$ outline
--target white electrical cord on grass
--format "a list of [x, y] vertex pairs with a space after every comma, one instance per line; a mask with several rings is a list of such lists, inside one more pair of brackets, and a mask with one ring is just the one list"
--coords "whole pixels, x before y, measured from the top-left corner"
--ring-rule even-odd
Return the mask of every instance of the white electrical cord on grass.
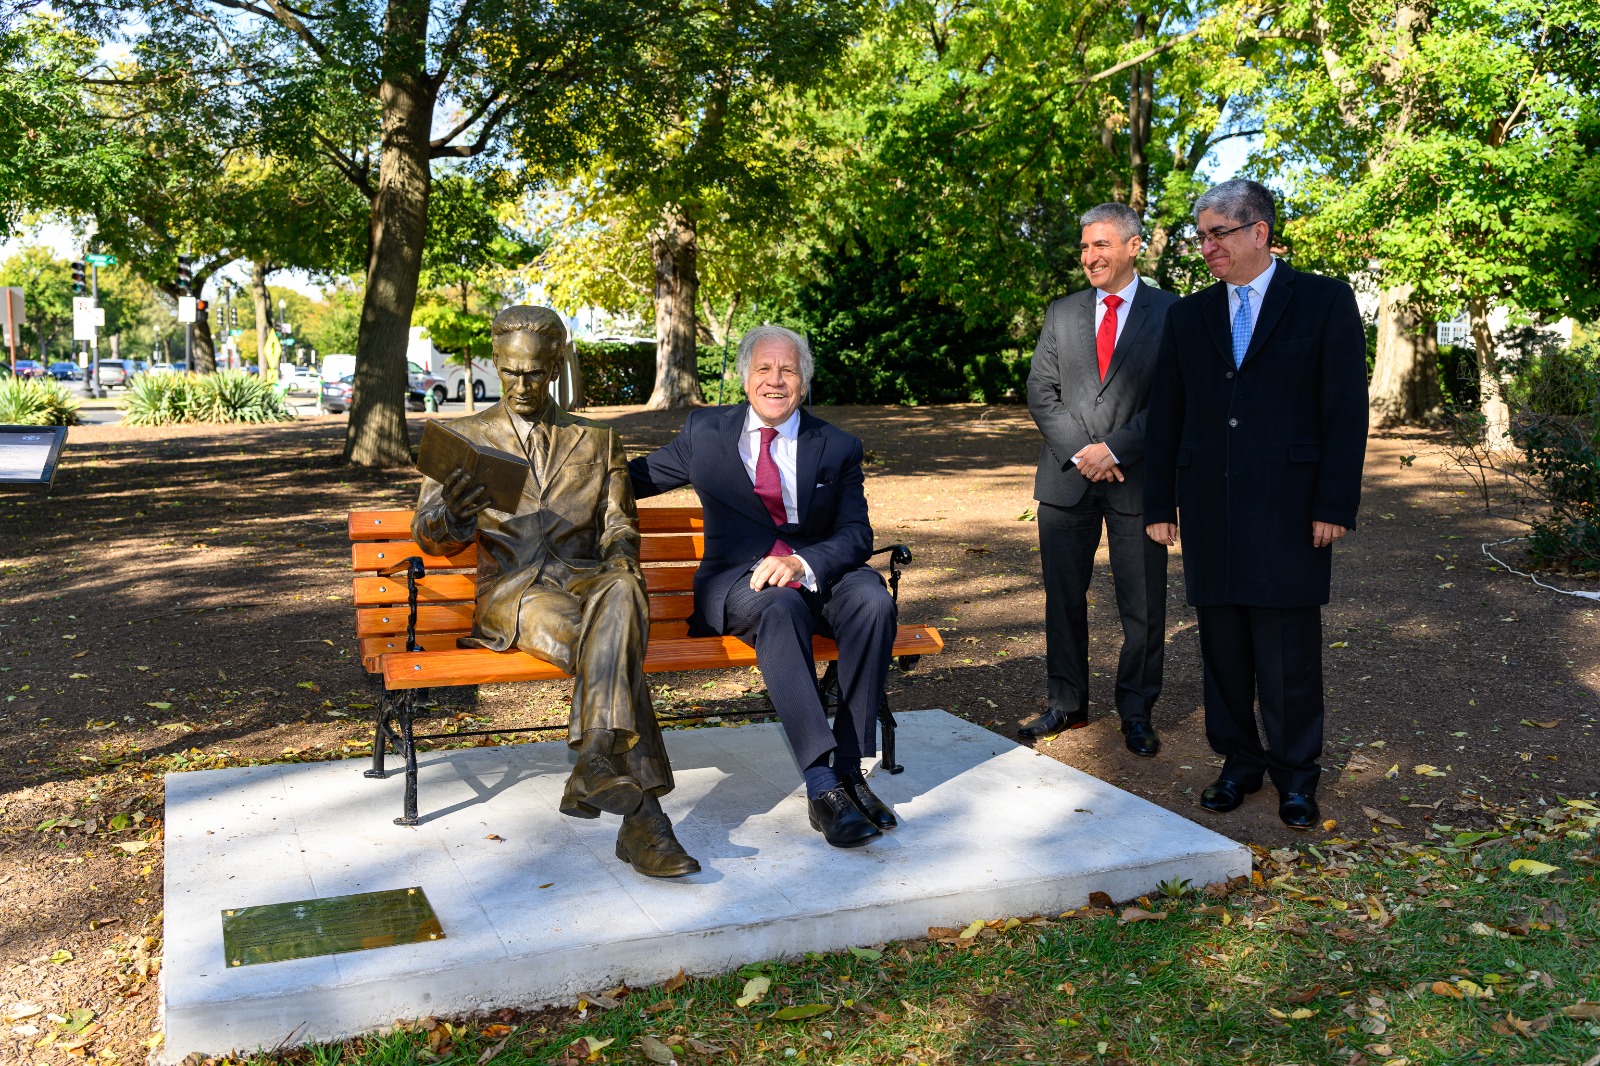
[[1526, 537], [1516, 537], [1496, 542], [1482, 544], [1480, 547], [1483, 554], [1508, 571], [1519, 576], [1527, 577], [1539, 586], [1560, 593], [1600, 601], [1600, 592], [1561, 589], [1540, 580], [1536, 575], [1518, 570], [1494, 555], [1491, 548], [1526, 540]]

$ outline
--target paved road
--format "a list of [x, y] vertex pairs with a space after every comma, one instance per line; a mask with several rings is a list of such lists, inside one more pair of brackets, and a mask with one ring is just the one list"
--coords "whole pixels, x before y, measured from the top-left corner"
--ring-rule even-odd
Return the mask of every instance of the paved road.
[[[119, 406], [126, 394], [121, 390], [112, 390], [107, 397], [99, 399], [86, 399], [79, 391], [73, 394], [83, 402], [80, 408], [80, 419], [83, 424], [94, 425], [114, 424], [120, 421], [123, 413]], [[317, 396], [313, 393], [291, 393], [288, 397], [289, 406], [297, 417], [311, 417], [320, 415]], [[441, 412], [452, 417], [456, 417], [466, 413], [465, 403], [450, 401], [441, 408]], [[487, 403], [480, 403], [477, 408], [482, 409]]]

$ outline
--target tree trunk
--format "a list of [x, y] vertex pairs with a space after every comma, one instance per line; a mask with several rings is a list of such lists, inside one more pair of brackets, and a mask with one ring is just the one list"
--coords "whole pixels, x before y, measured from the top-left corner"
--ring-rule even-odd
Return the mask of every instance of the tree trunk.
[[654, 300], [657, 349], [657, 371], [654, 389], [647, 405], [649, 409], [662, 410], [697, 406], [703, 403], [697, 383], [696, 332], [696, 310], [698, 291], [697, 262], [697, 236], [694, 223], [680, 205], [670, 204], [663, 209], [659, 225], [648, 235], [655, 272]]
[[[203, 316], [197, 313], [193, 337], [193, 350], [194, 372], [202, 374], [211, 374], [216, 371], [215, 346], [210, 323], [210, 307]], [[198, 284], [195, 291], [199, 291]]]
[[[1152, 63], [1152, 69], [1146, 70], [1141, 64], [1131, 69], [1128, 104], [1130, 190], [1128, 206], [1143, 218], [1147, 206], [1150, 172], [1146, 150], [1150, 135], [1150, 117], [1153, 106], [1153, 91], [1154, 71]], [[1137, 16], [1134, 38], [1141, 41], [1147, 35], [1147, 16], [1142, 13]]]
[[412, 459], [404, 412], [408, 380], [407, 353], [410, 323], [416, 300], [431, 186], [430, 137], [436, 99], [421, 75], [429, 9], [425, 0], [390, 0], [389, 13], [389, 46], [399, 54], [384, 56], [385, 77], [379, 91], [382, 125], [378, 186], [370, 211], [367, 280], [357, 346], [353, 393], [344, 451], [344, 459], [353, 465], [376, 467], [410, 466]]
[[1509, 409], [1503, 397], [1493, 338], [1488, 319], [1488, 302], [1486, 297], [1474, 296], [1467, 300], [1471, 332], [1477, 357], [1481, 408], [1485, 421], [1485, 443], [1490, 450], [1503, 451], [1512, 447], [1509, 430]]
[[271, 313], [270, 296], [266, 280], [273, 267], [266, 261], [254, 261], [252, 265], [251, 280], [250, 284], [254, 313], [256, 337], [256, 347], [259, 371], [265, 374], [266, 368], [265, 354], [271, 329], [270, 317]]
[[1377, 320], [1377, 348], [1369, 397], [1371, 425], [1380, 429], [1437, 424], [1442, 414], [1443, 398], [1438, 379], [1438, 350], [1434, 323], [1417, 312], [1410, 303], [1415, 288], [1409, 284], [1381, 288]]

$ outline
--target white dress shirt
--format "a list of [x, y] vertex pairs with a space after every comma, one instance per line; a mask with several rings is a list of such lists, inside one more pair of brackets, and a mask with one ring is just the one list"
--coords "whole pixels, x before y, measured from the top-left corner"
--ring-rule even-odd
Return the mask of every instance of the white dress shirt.
[[[1132, 301], [1139, 284], [1139, 279], [1137, 275], [1126, 287], [1115, 294], [1123, 301], [1116, 310], [1116, 340], [1120, 342], [1120, 337], [1128, 319]], [[1096, 287], [1095, 296], [1094, 326], [1096, 337], [1106, 311], [1105, 300], [1107, 296], [1112, 294]]]
[[[776, 427], [777, 435], [771, 444], [771, 454], [779, 473], [786, 523], [798, 524], [797, 467], [799, 414], [798, 408], [785, 422]], [[761, 429], [767, 427], [752, 407], [747, 409], [747, 417], [738, 442], [739, 452], [747, 473], [754, 486], [761, 445]], [[804, 569], [802, 584], [811, 591], [817, 591], [816, 577], [809, 564], [799, 555], [795, 553], [794, 558], [801, 562]]]
[[1277, 260], [1273, 257], [1264, 271], [1254, 279], [1242, 285], [1228, 285], [1228, 318], [1230, 329], [1240, 305], [1240, 289], [1250, 289], [1250, 303], [1249, 308], [1251, 336], [1259, 319], [1263, 301], [1275, 269]]

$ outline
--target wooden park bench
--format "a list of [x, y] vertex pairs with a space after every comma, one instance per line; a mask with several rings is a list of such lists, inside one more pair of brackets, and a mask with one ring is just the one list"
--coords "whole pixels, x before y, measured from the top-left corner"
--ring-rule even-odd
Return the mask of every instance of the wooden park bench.
[[[415, 733], [414, 723], [432, 688], [561, 679], [570, 676], [551, 664], [521, 651], [457, 647], [457, 639], [471, 634], [475, 609], [476, 545], [469, 545], [447, 556], [430, 555], [411, 539], [412, 511], [388, 510], [350, 513], [357, 633], [363, 667], [384, 689], [376, 714], [372, 763], [365, 776], [383, 778], [388, 746], [405, 758], [406, 776], [402, 825], [417, 825], [417, 741], [566, 729], [568, 724], [426, 734]], [[700, 507], [640, 507], [641, 561], [647, 589], [651, 626], [644, 671], [648, 673], [746, 667], [756, 664], [755, 650], [735, 636], [689, 637], [687, 621], [693, 609], [692, 580], [704, 552], [703, 519]], [[942, 637], [932, 626], [900, 624], [893, 651], [902, 670], [909, 670], [919, 657], [943, 651]], [[828, 665], [819, 686], [827, 706], [837, 705], [836, 643], [819, 635], [813, 645], [815, 660]], [[885, 698], [879, 709], [883, 767], [891, 773], [902, 772], [895, 758], [895, 722]], [[897, 601], [901, 567], [911, 562], [911, 551], [898, 543], [872, 552], [889, 560], [888, 586]], [[701, 719], [707, 714], [657, 715], [660, 722]], [[724, 716], [749, 717], [773, 713], [765, 709]]]

